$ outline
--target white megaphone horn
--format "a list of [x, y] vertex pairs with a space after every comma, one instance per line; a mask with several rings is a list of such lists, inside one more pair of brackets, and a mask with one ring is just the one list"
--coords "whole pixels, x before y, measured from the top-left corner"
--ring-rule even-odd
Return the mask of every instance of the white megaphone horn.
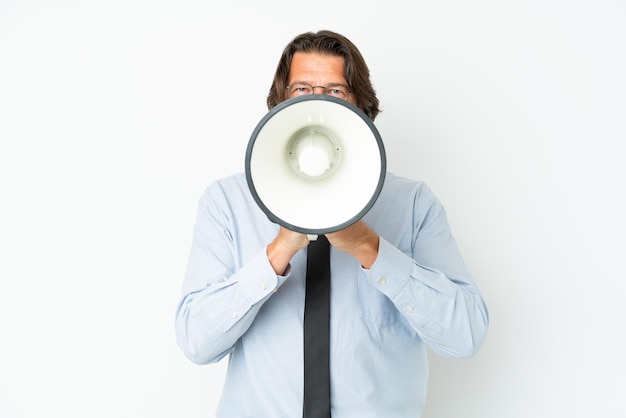
[[386, 156], [382, 140], [371, 119], [356, 106], [344, 100], [326, 95], [305, 95], [283, 101], [268, 112], [254, 129], [247, 147], [245, 163], [246, 180], [255, 201], [271, 221], [292, 230], [307, 234], [313, 239], [318, 235], [340, 230], [359, 220], [371, 209], [382, 189], [386, 172]]

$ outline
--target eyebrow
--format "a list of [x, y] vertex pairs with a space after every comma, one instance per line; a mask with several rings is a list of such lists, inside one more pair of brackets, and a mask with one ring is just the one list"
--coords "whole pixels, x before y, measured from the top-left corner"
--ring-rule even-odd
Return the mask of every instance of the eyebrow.
[[[302, 84], [307, 84], [313, 87], [317, 87], [313, 82], [307, 81], [296, 80], [292, 82], [287, 85]], [[342, 86], [350, 88], [348, 84], [333, 82], [334, 83], [329, 83], [322, 87]]]

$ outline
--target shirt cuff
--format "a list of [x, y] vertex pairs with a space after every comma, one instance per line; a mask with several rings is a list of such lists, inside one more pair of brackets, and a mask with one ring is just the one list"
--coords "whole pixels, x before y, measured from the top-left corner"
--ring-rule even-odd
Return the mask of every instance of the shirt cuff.
[[266, 250], [264, 249], [251, 259], [239, 270], [238, 275], [242, 293], [246, 295], [246, 299], [250, 301], [252, 305], [268, 297], [277, 290], [280, 285], [282, 285], [288, 276], [290, 269], [289, 267], [284, 276], [276, 275], [267, 257]]
[[392, 299], [401, 292], [406, 285], [410, 278], [414, 263], [411, 257], [406, 255], [381, 237], [379, 241], [379, 247], [377, 259], [370, 269], [367, 277], [370, 284]]
[[[412, 258], [381, 238], [378, 256], [367, 277], [370, 284], [388, 297], [405, 317], [421, 331], [433, 336], [441, 335], [443, 330], [422, 307], [432, 304], [432, 296], [438, 293], [436, 287], [432, 287], [421, 279], [414, 280], [416, 285], [412, 286], [410, 282], [415, 278], [415, 271], [418, 267]], [[425, 303], [423, 298], [427, 298], [429, 302]]]

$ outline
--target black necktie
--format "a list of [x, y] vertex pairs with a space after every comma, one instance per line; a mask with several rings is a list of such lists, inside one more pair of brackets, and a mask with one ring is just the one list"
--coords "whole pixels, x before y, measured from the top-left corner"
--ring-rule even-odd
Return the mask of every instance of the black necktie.
[[303, 418], [330, 418], [330, 382], [329, 359], [330, 293], [330, 245], [324, 235], [319, 235], [317, 240], [310, 242], [308, 247], [306, 285], [306, 294], [304, 320], [304, 395]]

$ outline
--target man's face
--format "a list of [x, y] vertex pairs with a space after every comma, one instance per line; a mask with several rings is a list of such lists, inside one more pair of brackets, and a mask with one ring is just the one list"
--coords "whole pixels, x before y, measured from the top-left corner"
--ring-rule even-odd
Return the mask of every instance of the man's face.
[[[314, 93], [321, 94], [324, 92], [324, 86], [330, 89], [334, 86], [341, 88], [340, 86], [348, 86], [343, 73], [344, 59], [341, 57], [316, 53], [308, 53], [298, 52], [293, 55], [289, 76], [287, 82], [290, 86], [295, 84], [302, 83], [315, 87]], [[356, 105], [356, 98], [354, 94], [349, 94], [346, 100], [351, 103]]]

